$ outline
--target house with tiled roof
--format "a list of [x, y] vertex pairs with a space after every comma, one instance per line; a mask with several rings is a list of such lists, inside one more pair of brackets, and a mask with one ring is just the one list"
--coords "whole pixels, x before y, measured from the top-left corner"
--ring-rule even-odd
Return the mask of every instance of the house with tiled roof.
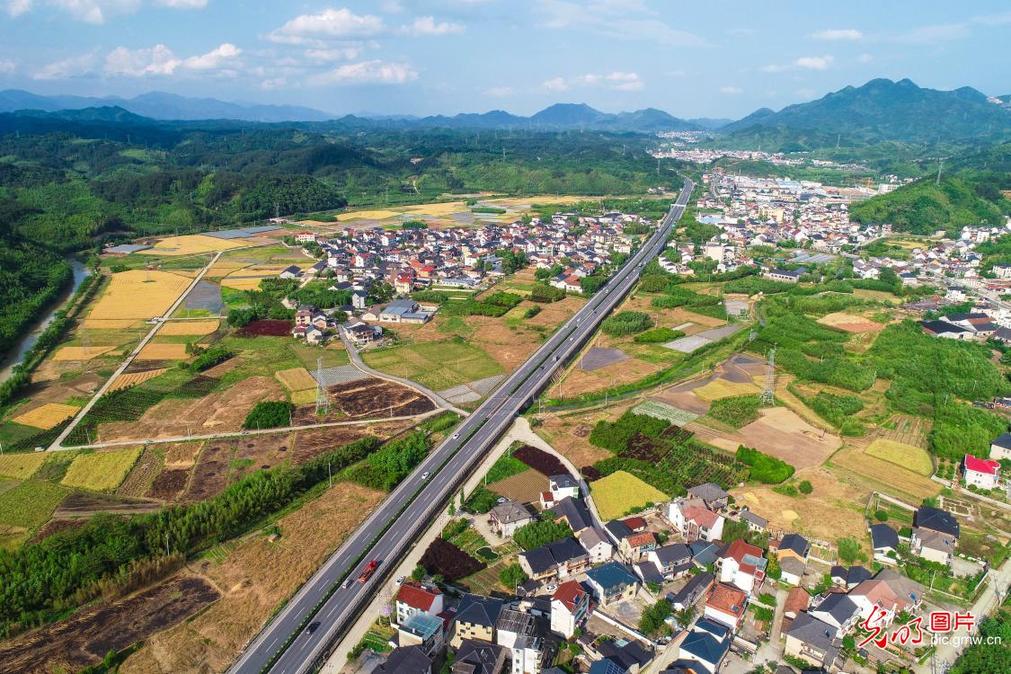
[[837, 661], [840, 656], [841, 641], [837, 639], [835, 635], [836, 631], [834, 627], [819, 620], [809, 613], [804, 612], [799, 614], [783, 632], [785, 639], [784, 651], [785, 655], [804, 660], [816, 667], [823, 668], [828, 671], [833, 671], [838, 666]]
[[693, 567], [691, 560], [691, 550], [684, 543], [675, 543], [656, 548], [647, 553], [647, 559], [655, 565], [658, 571], [667, 581], [687, 574]]
[[598, 564], [610, 560], [613, 550], [613, 546], [609, 538], [603, 531], [591, 526], [584, 529], [577, 534], [577, 539], [582, 547], [586, 550], [590, 557], [591, 564]]
[[852, 627], [858, 620], [860, 616], [860, 609], [856, 602], [843, 593], [830, 593], [819, 602], [820, 603], [808, 611], [811, 615], [825, 623], [837, 628], [835, 636], [840, 637]]
[[948, 564], [957, 546], [960, 530], [959, 524], [951, 513], [929, 506], [922, 506], [914, 513], [914, 524], [910, 541], [910, 549], [913, 553], [927, 560], [944, 564]]
[[639, 579], [623, 565], [616, 562], [609, 562], [601, 566], [587, 570], [587, 582], [600, 604], [605, 605], [635, 596], [639, 586]]
[[657, 545], [655, 535], [651, 532], [646, 531], [639, 533], [634, 533], [621, 539], [619, 543], [619, 553], [624, 560], [629, 563], [637, 563], [646, 557], [648, 553], [656, 549]]
[[450, 644], [455, 648], [459, 649], [464, 640], [476, 640], [490, 643], [494, 642], [494, 631], [496, 622], [504, 604], [503, 600], [496, 598], [464, 593], [452, 622]]
[[996, 488], [999, 484], [1000, 474], [1000, 462], [994, 459], [981, 459], [967, 453], [964, 458], [963, 465], [963, 477], [966, 485], [988, 490]]
[[709, 509], [718, 511], [726, 507], [728, 502], [729, 494], [717, 484], [709, 482], [690, 487], [687, 491], [688, 497], [702, 500]]
[[896, 561], [895, 556], [897, 553], [899, 542], [898, 534], [892, 527], [884, 523], [880, 523], [870, 526], [871, 542], [875, 561], [882, 563], [895, 565]]
[[700, 540], [708, 541], [717, 540], [722, 536], [724, 518], [707, 507], [702, 499], [692, 498], [694, 499], [678, 499], [668, 504], [666, 517], [689, 542]]
[[731, 646], [732, 636], [729, 629], [705, 618], [701, 618], [679, 645], [678, 658], [683, 661], [689, 661], [697, 664], [705, 673], [712, 674], [718, 671]]
[[1011, 433], [1004, 433], [991, 441], [989, 458], [998, 460], [1005, 459], [1011, 459]]
[[586, 569], [589, 565], [589, 556], [585, 549], [573, 538], [568, 537], [519, 554], [518, 559], [520, 566], [531, 579], [538, 580], [544, 580], [556, 577], [565, 578], [576, 574]]
[[533, 522], [535, 518], [524, 505], [515, 501], [508, 500], [493, 506], [488, 515], [488, 523], [493, 532], [503, 537], [512, 537], [518, 529]]
[[724, 625], [736, 630], [744, 616], [747, 604], [747, 594], [736, 587], [722, 583], [717, 583], [707, 597], [704, 608], [703, 615]]
[[799, 613], [808, 609], [811, 599], [810, 594], [803, 588], [799, 587], [795, 587], [788, 592], [786, 600], [784, 604], [784, 621], [789, 620], [791, 621], [796, 618]]
[[732, 584], [750, 595], [759, 588], [764, 580], [767, 563], [761, 549], [746, 542], [742, 538], [734, 541], [719, 555], [717, 563], [720, 582]]
[[896, 615], [904, 611], [914, 612], [922, 603], [925, 590], [923, 586], [890, 569], [883, 569], [873, 578], [861, 583], [851, 590], [847, 596], [856, 603], [860, 610], [860, 620], [866, 620], [878, 606], [885, 611], [883, 624], [890, 624]]
[[559, 585], [552, 596], [550, 626], [552, 631], [563, 636], [568, 639], [574, 635], [576, 629], [589, 614], [590, 595], [579, 583], [573, 580], [569, 580]]
[[680, 611], [693, 606], [704, 596], [708, 593], [715, 583], [715, 576], [707, 572], [701, 572], [689, 578], [688, 582], [677, 592], [666, 597], [673, 607], [675, 611]]
[[420, 612], [435, 616], [443, 612], [444, 604], [442, 592], [436, 587], [425, 585], [411, 580], [401, 585], [396, 595], [395, 602], [394, 622], [399, 624], [407, 620], [411, 615]]

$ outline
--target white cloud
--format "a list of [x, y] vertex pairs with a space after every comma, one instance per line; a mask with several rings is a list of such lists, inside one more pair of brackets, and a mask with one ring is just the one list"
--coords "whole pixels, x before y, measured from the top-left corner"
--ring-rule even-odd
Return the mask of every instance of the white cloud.
[[155, 0], [158, 5], [175, 9], [202, 9], [206, 7], [208, 3], [208, 0]]
[[832, 41], [857, 41], [863, 39], [863, 33], [855, 29], [827, 29], [812, 33], [810, 37], [817, 40]]
[[720, 93], [727, 95], [737, 95], [743, 93], [743, 89], [739, 88], [739, 87], [727, 85], [728, 86], [723, 86], [719, 89]]
[[313, 76], [309, 79], [313, 84], [320, 85], [336, 84], [340, 85], [349, 84], [403, 84], [417, 79], [418, 73], [410, 65], [403, 63], [392, 63], [379, 60], [370, 60], [357, 63], [341, 65], [331, 70]]
[[31, 10], [33, 4], [33, 0], [7, 0], [6, 7], [7, 12], [13, 17], [19, 16]]
[[317, 62], [328, 62], [352, 60], [357, 58], [361, 55], [362, 49], [360, 46], [346, 46], [342, 47], [307, 49], [304, 56], [312, 61]]
[[460, 33], [464, 31], [464, 26], [457, 23], [436, 21], [434, 17], [430, 16], [423, 16], [415, 19], [411, 25], [402, 27], [402, 32], [413, 35], [422, 36], [437, 36]]
[[[34, 0], [6, 0], [6, 7], [8, 14], [15, 17], [25, 14], [41, 4], [53, 7], [68, 14], [74, 19], [94, 24], [103, 24], [111, 15], [131, 13], [139, 9], [142, 4], [141, 0], [43, 0], [39, 3]], [[154, 0], [155, 4], [168, 8], [179, 9], [201, 9], [207, 6], [208, 0]]]
[[795, 60], [794, 64], [797, 68], [811, 70], [825, 70], [830, 66], [834, 59], [830, 54], [825, 56], [809, 56], [801, 57]]
[[405, 9], [402, 3], [398, 0], [385, 0], [380, 3], [380, 10], [385, 13], [394, 14], [402, 13]]
[[170, 48], [161, 43], [150, 48], [132, 49], [119, 47], [110, 52], [105, 58], [104, 71], [107, 75], [126, 77], [169, 76], [181, 69], [195, 71], [218, 71], [224, 74], [234, 75], [236, 71], [229, 69], [236, 65], [236, 61], [242, 50], [230, 43], [224, 43], [204, 54], [190, 57], [184, 59], [176, 56]]
[[484, 91], [485, 95], [497, 98], [504, 98], [512, 96], [515, 92], [513, 88], [508, 86], [495, 86]]
[[322, 39], [335, 39], [373, 36], [385, 31], [385, 24], [380, 17], [366, 14], [358, 15], [345, 8], [329, 9], [317, 14], [306, 14], [295, 17], [268, 35], [268, 39], [276, 42], [290, 44], [304, 44], [318, 42]]
[[617, 91], [637, 91], [642, 89], [644, 84], [638, 73], [630, 72], [615, 71], [604, 74], [598, 74], [590, 73], [570, 78], [556, 77], [543, 82], [541, 86], [544, 90], [559, 92], [568, 90], [574, 87], [601, 87]]
[[641, 41], [645, 40], [662, 43], [671, 46], [705, 46], [706, 40], [688, 31], [673, 28], [658, 18], [655, 13], [637, 0], [590, 0], [581, 4], [567, 0], [544, 0], [537, 6], [542, 18], [540, 26], [551, 29], [579, 31], [590, 31], [603, 36]]
[[0, 75], [11, 74], [15, 72], [16, 68], [16, 63], [12, 60], [4, 59], [0, 59]]
[[965, 23], [953, 23], [924, 26], [919, 27], [895, 36], [894, 41], [905, 44], [924, 44], [929, 45], [939, 42], [963, 39], [969, 36], [971, 32], [969, 26]]
[[833, 63], [834, 57], [830, 55], [823, 56], [806, 56], [797, 58], [789, 64], [771, 64], [760, 67], [761, 72], [776, 73], [798, 70], [816, 70], [820, 71], [825, 70]]
[[81, 76], [89, 73], [93, 70], [98, 53], [94, 52], [78, 55], [50, 63], [33, 73], [32, 78], [38, 80], [55, 80]]
[[869, 63], [873, 61], [873, 56], [869, 53], [862, 53], [857, 58], [858, 62], [864, 64]]

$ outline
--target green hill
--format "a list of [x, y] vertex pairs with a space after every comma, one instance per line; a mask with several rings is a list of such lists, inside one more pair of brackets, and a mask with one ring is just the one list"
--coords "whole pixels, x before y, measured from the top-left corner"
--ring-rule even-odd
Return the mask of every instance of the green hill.
[[930, 234], [938, 230], [955, 231], [966, 225], [975, 225], [984, 222], [994, 225], [1002, 223], [1006, 213], [1011, 212], [1011, 204], [998, 193], [992, 191], [991, 184], [971, 174], [942, 178], [939, 184], [932, 178], [925, 178], [901, 187], [890, 193], [853, 204], [850, 208], [850, 217], [855, 221], [868, 224], [891, 223], [897, 231], [921, 234]]

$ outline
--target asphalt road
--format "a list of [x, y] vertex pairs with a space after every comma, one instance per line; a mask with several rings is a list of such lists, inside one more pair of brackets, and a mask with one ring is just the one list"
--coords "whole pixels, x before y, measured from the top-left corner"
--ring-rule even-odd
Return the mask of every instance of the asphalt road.
[[[480, 406], [403, 481], [272, 619], [228, 671], [238, 674], [253, 674], [265, 671], [292, 674], [312, 671], [322, 664], [343, 631], [351, 625], [373, 591], [383, 582], [385, 568], [393, 566], [464, 480], [524, 406], [530, 404], [560, 366], [576, 354], [606, 315], [625, 297], [637, 281], [643, 266], [662, 251], [670, 230], [681, 217], [694, 185], [687, 180], [677, 200], [658, 229], [630, 260], [599, 291]], [[366, 583], [356, 582], [361, 570], [371, 560], [380, 560], [380, 568]], [[420, 476], [426, 472], [431, 476], [425, 481]]]

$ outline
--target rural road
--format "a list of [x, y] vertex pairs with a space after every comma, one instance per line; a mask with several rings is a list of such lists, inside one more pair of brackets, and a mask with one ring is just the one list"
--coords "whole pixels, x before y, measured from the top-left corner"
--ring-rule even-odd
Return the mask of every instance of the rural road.
[[186, 289], [173, 303], [163, 315], [152, 319], [155, 323], [147, 335], [143, 338], [86, 404], [79, 411], [72, 420], [47, 449], [51, 451], [60, 450], [63, 443], [66, 439], [97, 402], [108, 390], [112, 384], [129, 366], [140, 352], [154, 337], [161, 328], [163, 324], [176, 310], [202, 279], [207, 272], [217, 261], [224, 251], [218, 251], [211, 260], [194, 278], [191, 283]]
[[[251, 643], [229, 670], [236, 674], [256, 674], [267, 671], [291, 674], [313, 671], [321, 665], [343, 632], [350, 627], [388, 573], [480, 461], [521, 410], [532, 402], [562, 364], [575, 355], [608, 313], [628, 294], [637, 282], [643, 266], [661, 252], [672, 229], [682, 215], [694, 186], [689, 180], [655, 232], [634, 255], [595, 295], [522, 365], [405, 479], [301, 588]], [[364, 582], [354, 582], [361, 568], [372, 559], [380, 562], [379, 571]]]

